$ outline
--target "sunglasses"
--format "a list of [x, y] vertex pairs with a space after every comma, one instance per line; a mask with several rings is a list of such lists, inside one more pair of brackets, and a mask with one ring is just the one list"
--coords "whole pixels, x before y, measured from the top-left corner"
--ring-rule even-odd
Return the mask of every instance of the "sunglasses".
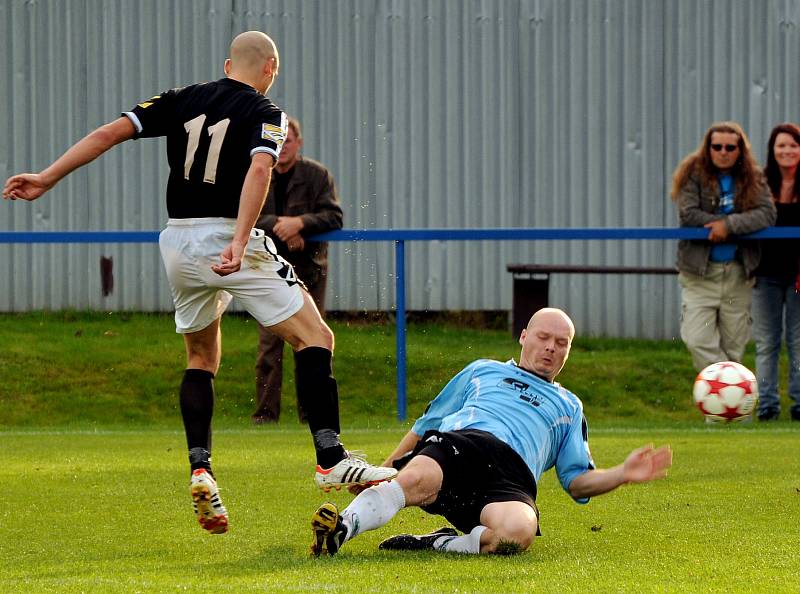
[[716, 152], [720, 152], [724, 149], [727, 152], [731, 153], [738, 149], [738, 145], [732, 144], [711, 144], [710, 146], [712, 150]]

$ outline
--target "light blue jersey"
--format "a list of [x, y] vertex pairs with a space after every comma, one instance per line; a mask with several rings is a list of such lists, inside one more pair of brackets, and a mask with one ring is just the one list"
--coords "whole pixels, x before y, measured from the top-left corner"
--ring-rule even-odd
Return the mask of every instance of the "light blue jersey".
[[[568, 493], [570, 483], [578, 476], [595, 467], [588, 446], [588, 431], [580, 399], [557, 383], [550, 383], [518, 367], [513, 360], [505, 363], [483, 359], [471, 363], [452, 379], [428, 406], [425, 412], [412, 427], [413, 432], [421, 436], [428, 430], [451, 431], [465, 429], [478, 429], [491, 433], [518, 453], [528, 466], [538, 484], [541, 474], [554, 466], [562, 486]], [[588, 498], [576, 500], [581, 503], [587, 502]]]

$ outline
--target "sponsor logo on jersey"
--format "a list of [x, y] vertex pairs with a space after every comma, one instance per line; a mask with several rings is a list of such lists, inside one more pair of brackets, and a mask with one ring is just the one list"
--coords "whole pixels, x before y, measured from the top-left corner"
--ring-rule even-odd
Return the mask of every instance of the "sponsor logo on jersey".
[[261, 139], [266, 140], [270, 140], [280, 147], [282, 146], [285, 138], [285, 131], [281, 127], [266, 123], [262, 123]]
[[144, 109], [150, 107], [156, 100], [160, 99], [160, 95], [156, 95], [151, 98], [147, 101], [145, 101], [137, 105], [137, 106], [142, 108]]
[[518, 394], [518, 398], [536, 407], [541, 405], [541, 397], [538, 395], [530, 391], [531, 386], [528, 384], [518, 379], [508, 377], [510, 378], [505, 378], [498, 383], [498, 387], [512, 390]]

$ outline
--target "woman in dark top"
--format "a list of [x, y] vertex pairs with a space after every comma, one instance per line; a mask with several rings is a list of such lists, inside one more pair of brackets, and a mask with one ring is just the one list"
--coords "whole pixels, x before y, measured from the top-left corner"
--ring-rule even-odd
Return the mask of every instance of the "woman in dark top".
[[[800, 294], [798, 290], [798, 275], [800, 271], [800, 240], [794, 239], [766, 240], [761, 243], [762, 256], [757, 271], [752, 303], [753, 334], [756, 344], [756, 367], [760, 398], [758, 416], [761, 421], [777, 420], [780, 413], [780, 399], [778, 389], [778, 364], [784, 330], [790, 365], [788, 391], [792, 402], [791, 419], [800, 422]], [[777, 211], [776, 226], [800, 226], [800, 176], [797, 171], [800, 160], [800, 127], [789, 123], [776, 126], [769, 137], [765, 174]]]

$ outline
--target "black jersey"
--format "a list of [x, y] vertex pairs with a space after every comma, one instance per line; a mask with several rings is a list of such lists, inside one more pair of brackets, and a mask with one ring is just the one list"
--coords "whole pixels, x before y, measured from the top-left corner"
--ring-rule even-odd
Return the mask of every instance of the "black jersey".
[[166, 91], [141, 103], [123, 115], [128, 117], [137, 129], [136, 138], [166, 136], [168, 160], [170, 171], [167, 189], [167, 210], [170, 218], [237, 217], [242, 186], [253, 155], [258, 152], [265, 152], [273, 156], [276, 162], [287, 132], [287, 117], [277, 106], [250, 86], [235, 80], [224, 78], [219, 80]]

